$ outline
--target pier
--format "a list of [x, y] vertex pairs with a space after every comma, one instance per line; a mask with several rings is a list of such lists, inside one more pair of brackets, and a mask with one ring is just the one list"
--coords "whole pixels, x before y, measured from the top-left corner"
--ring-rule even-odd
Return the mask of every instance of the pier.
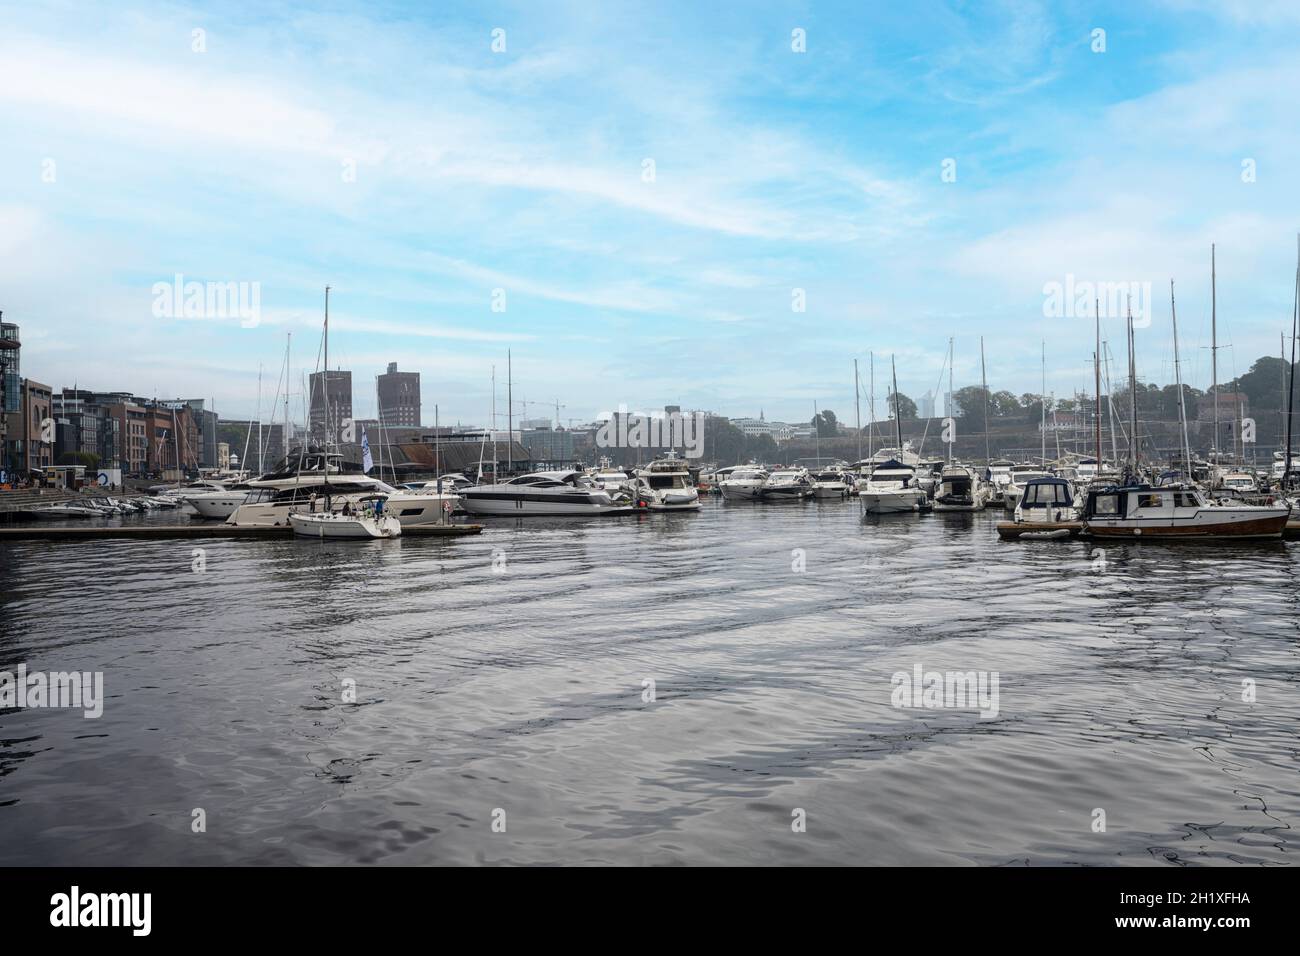
[[[196, 522], [188, 524], [100, 526], [92, 527], [80, 526], [44, 525], [17, 527], [0, 527], [0, 541], [29, 540], [86, 541], [109, 539], [168, 539], [223, 538], [273, 538], [294, 536], [292, 527], [244, 527]], [[438, 536], [455, 537], [480, 534], [484, 526], [480, 524], [448, 524], [403, 527], [401, 536]]]

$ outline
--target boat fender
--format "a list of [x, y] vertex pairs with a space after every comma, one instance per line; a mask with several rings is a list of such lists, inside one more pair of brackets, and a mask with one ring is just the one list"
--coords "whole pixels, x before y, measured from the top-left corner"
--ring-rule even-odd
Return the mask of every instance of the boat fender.
[[1142, 534], [1142, 530], [1139, 528], [1134, 528], [1132, 533], [1136, 536], [1140, 536]]

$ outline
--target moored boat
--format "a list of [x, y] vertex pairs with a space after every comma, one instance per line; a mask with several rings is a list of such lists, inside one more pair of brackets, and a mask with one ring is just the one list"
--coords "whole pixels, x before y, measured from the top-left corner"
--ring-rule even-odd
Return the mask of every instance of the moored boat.
[[1236, 504], [1213, 505], [1195, 486], [1164, 486], [1137, 485], [1089, 490], [1085, 501], [1082, 516], [1085, 533], [1095, 537], [1154, 538], [1160, 539], [1235, 538], [1277, 538], [1283, 534], [1290, 512], [1290, 507]]

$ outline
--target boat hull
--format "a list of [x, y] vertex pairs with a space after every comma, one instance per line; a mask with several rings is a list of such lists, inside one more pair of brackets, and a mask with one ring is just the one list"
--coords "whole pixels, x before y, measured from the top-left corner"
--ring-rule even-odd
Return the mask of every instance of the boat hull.
[[911, 493], [889, 493], [860, 491], [858, 496], [863, 512], [870, 514], [880, 514], [914, 512], [920, 510], [924, 495], [918, 490]]
[[290, 516], [290, 523], [295, 534], [299, 536], [326, 539], [377, 539], [398, 537], [401, 533], [401, 523], [391, 516], [387, 515], [376, 518], [344, 517], [333, 514], [328, 517], [318, 514], [296, 513]]
[[758, 500], [762, 495], [762, 484], [743, 484], [721, 483], [720, 490], [723, 498], [733, 500]]
[[[1289, 515], [1289, 510], [1271, 509], [1268, 514], [1238, 512], [1230, 515], [1212, 515], [1205, 519], [1177, 520], [1154, 518], [1148, 519], [1090, 520], [1084, 521], [1084, 530], [1089, 536], [1103, 538], [1150, 538], [1161, 539], [1232, 538], [1277, 538], [1283, 535]], [[1229, 509], [1211, 509], [1216, 511]]]

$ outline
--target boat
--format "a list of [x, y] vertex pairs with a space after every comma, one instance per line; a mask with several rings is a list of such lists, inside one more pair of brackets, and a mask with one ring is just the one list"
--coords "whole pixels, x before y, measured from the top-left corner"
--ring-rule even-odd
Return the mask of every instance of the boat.
[[697, 490], [692, 483], [687, 462], [670, 450], [664, 456], [653, 461], [645, 468], [636, 471], [634, 488], [638, 505], [652, 511], [668, 511], [699, 510], [701, 506]]
[[597, 466], [590, 474], [592, 481], [599, 487], [614, 495], [629, 492], [635, 482], [635, 478], [626, 471], [613, 466], [611, 459], [603, 456], [599, 461]]
[[294, 533], [299, 536], [320, 538], [359, 539], [394, 538], [402, 534], [402, 525], [396, 517], [383, 511], [384, 496], [375, 495], [361, 500], [355, 509], [350, 504], [345, 511], [298, 512], [290, 514], [289, 521]]
[[813, 494], [813, 480], [807, 469], [802, 467], [780, 468], [770, 472], [761, 492], [761, 500], [768, 501], [804, 500]]
[[842, 499], [848, 497], [854, 480], [852, 476], [845, 471], [843, 467], [835, 467], [812, 473], [812, 495], [816, 498], [837, 498]]
[[1085, 533], [1095, 537], [1138, 537], [1163, 539], [1228, 538], [1277, 538], [1283, 534], [1290, 512], [1289, 506], [1273, 506], [1211, 503], [1199, 489], [1192, 485], [1155, 487], [1143, 484], [1123, 487], [1095, 488], [1088, 492], [1082, 514]]
[[954, 464], [944, 468], [934, 497], [934, 510], [939, 511], [973, 511], [982, 510], [987, 502], [987, 490], [985, 485], [972, 469], [966, 466]]
[[1051, 473], [1037, 466], [1031, 465], [1014, 465], [1010, 472], [1010, 480], [1003, 489], [1002, 496], [1002, 503], [1005, 509], [1014, 512], [1022, 497], [1025, 486], [1030, 480], [1053, 477]]
[[230, 486], [224, 490], [188, 493], [181, 496], [181, 500], [192, 507], [200, 517], [211, 519], [228, 519], [244, 501], [251, 489], [245, 481]]
[[1013, 520], [1017, 523], [1052, 523], [1076, 521], [1079, 517], [1072, 486], [1068, 480], [1053, 476], [1027, 478], [1024, 483], [1021, 499], [1015, 507]]
[[526, 516], [575, 516], [626, 513], [634, 509], [622, 500], [616, 500], [581, 471], [561, 470], [530, 473], [504, 482], [465, 489], [461, 494], [465, 510], [473, 515]]
[[761, 498], [763, 489], [769, 477], [769, 472], [756, 465], [752, 464], [747, 466], [737, 466], [721, 479], [718, 486], [724, 499], [741, 500], [757, 500]]
[[101, 517], [103, 513], [96, 509], [69, 503], [63, 503], [32, 509], [31, 514], [41, 520], [57, 520]]
[[928, 497], [916, 481], [915, 467], [895, 460], [888, 460], [875, 465], [865, 483], [859, 488], [858, 497], [864, 514], [882, 514], [920, 511], [928, 505]]
[[1013, 479], [1013, 475], [1017, 466], [1013, 461], [1006, 459], [997, 459], [989, 462], [987, 468], [987, 480], [993, 485], [990, 494], [990, 500], [1001, 500]]

